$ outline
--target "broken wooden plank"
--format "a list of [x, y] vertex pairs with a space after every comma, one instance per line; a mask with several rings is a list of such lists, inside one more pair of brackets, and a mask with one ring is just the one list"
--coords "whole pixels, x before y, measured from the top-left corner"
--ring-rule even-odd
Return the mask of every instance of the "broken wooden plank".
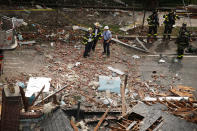
[[70, 122], [72, 127], [73, 127], [74, 131], [78, 131], [78, 129], [73, 120], [71, 118]]
[[140, 42], [140, 44], [147, 52], [148, 50], [145, 46], [139, 39], [140, 38], [136, 37], [136, 40], [139, 44]]
[[19, 86], [20, 91], [23, 103], [25, 111], [25, 112], [28, 111], [29, 105], [27, 98], [25, 97], [25, 93], [22, 87]]
[[118, 122], [117, 123], [121, 128], [125, 129], [128, 128], [124, 125]]
[[44, 85], [43, 87], [37, 95], [30, 106], [34, 105], [35, 102], [42, 93], [45, 87]]
[[175, 89], [171, 89], [170, 91], [174, 94], [182, 97], [193, 97], [193, 94], [192, 94], [188, 92], [182, 92]]
[[121, 129], [120, 127], [115, 127], [109, 126], [110, 129], [112, 129], [112, 131], [125, 131], [125, 129]]
[[171, 102], [167, 101], [164, 102], [168, 102], [166, 103], [172, 107], [176, 108], [180, 108], [180, 107]]
[[94, 131], [98, 131], [99, 128], [103, 121], [107, 115], [111, 108], [111, 106], [110, 106], [103, 115], [94, 129]]
[[140, 89], [138, 90], [138, 94], [141, 100], [143, 100], [145, 95], [144, 96], [144, 92]]
[[126, 112], [126, 107], [125, 102], [126, 104], [125, 95], [125, 90], [127, 82], [128, 75], [125, 75], [125, 80], [124, 84], [121, 89], [121, 93], [122, 103], [122, 117]]
[[134, 121], [125, 129], [128, 131], [138, 122]]
[[140, 51], [148, 53], [149, 52], [145, 50], [134, 46], [132, 46], [121, 41], [114, 38], [112, 38], [112, 40], [123, 45], [137, 50]]
[[54, 95], [60, 92], [66, 88], [68, 86], [65, 86], [63, 87], [51, 94], [46, 97], [42, 100], [40, 101], [36, 104], [34, 105], [38, 105], [44, 101], [50, 98]]
[[179, 106], [180, 107], [185, 107], [185, 105], [180, 102], [176, 101], [175, 100], [175, 104]]
[[182, 90], [189, 91], [195, 91], [195, 89], [191, 87], [179, 85], [178, 87], [177, 85], [177, 88]]

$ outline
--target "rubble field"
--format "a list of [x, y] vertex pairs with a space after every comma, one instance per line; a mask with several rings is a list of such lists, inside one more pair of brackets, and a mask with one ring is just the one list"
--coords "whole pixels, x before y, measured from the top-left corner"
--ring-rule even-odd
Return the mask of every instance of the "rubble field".
[[[181, 75], [176, 72], [164, 72], [165, 65], [161, 65], [170, 61], [161, 55], [165, 51], [159, 50], [153, 45], [147, 45], [143, 40], [122, 38], [117, 40], [118, 35], [139, 35], [140, 26], [127, 32], [118, 29], [123, 26], [135, 23], [132, 12], [123, 10], [113, 11], [97, 11], [89, 9], [70, 9], [68, 8], [49, 11], [33, 11], [29, 10], [18, 12], [20, 11], [1, 12], [1, 15], [21, 19], [28, 24], [23, 24], [16, 28], [17, 35], [19, 44], [15, 50], [4, 50], [3, 73], [0, 79], [1, 91], [3, 88], [10, 89], [9, 86], [14, 86], [15, 90], [20, 90], [21, 101], [20, 112], [20, 130], [27, 128], [33, 131], [50, 130], [57, 130], [55, 126], [59, 127], [64, 126], [61, 130], [72, 131], [76, 131], [80, 130], [85, 131], [130, 131], [128, 130], [137, 131], [176, 130], [197, 130], [197, 114], [196, 87], [180, 84], [182, 81]], [[83, 58], [84, 47], [81, 43], [85, 30], [73, 30], [73, 26], [86, 27], [92, 26], [96, 21], [100, 22], [103, 26], [108, 24], [112, 29], [113, 36], [114, 40], [111, 45], [111, 54], [109, 58], [102, 54], [103, 50], [102, 39], [98, 42], [95, 52], [91, 52], [89, 58]], [[143, 72], [142, 70], [151, 65], [143, 58], [149, 55], [160, 55], [160, 58], [155, 63], [160, 64], [160, 71], [153, 67]], [[173, 39], [171, 46], [170, 53], [174, 52], [176, 49]], [[4, 93], [0, 95], [3, 99], [8, 94]], [[147, 29], [146, 24], [142, 34], [145, 34]], [[25, 9], [25, 7], [17, 7], [17, 9]], [[149, 63], [154, 63], [151, 59]], [[4, 103], [2, 100], [2, 110]], [[8, 7], [2, 7], [2, 10]], [[148, 47], [143, 49], [144, 45]], [[194, 40], [193, 44], [197, 43]]]

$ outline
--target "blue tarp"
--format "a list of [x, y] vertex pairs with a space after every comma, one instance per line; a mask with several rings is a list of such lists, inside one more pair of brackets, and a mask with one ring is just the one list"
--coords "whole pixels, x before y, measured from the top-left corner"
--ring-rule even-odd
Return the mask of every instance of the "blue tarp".
[[99, 76], [99, 86], [98, 90], [102, 91], [107, 90], [111, 90], [109, 91], [114, 92], [120, 94], [120, 87], [121, 81], [120, 77], [113, 77], [103, 76]]

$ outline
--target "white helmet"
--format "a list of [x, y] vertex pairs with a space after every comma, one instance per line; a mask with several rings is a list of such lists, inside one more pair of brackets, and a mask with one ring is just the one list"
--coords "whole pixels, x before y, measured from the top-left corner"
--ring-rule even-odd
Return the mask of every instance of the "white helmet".
[[105, 26], [104, 29], [108, 30], [110, 28], [107, 26]]
[[88, 28], [88, 31], [94, 30], [92, 28]]

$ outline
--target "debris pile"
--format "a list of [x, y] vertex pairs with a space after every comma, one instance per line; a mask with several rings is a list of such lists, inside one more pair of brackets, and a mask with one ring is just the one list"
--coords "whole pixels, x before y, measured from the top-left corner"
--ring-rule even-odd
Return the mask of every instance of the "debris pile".
[[[102, 41], [99, 41], [95, 52], [91, 52], [88, 60], [82, 57], [84, 45], [81, 44], [81, 37], [87, 29], [80, 26], [73, 26], [73, 29], [63, 28], [65, 27], [55, 29], [35, 23], [25, 23], [20, 19], [14, 19], [16, 22], [19, 42], [20, 46], [18, 50], [25, 45], [33, 45], [28, 47], [44, 58], [40, 69], [38, 73], [30, 74], [23, 73], [10, 79], [6, 79], [3, 83], [4, 88], [9, 89], [11, 94], [14, 92], [12, 87], [17, 87], [18, 91], [18, 95], [21, 99], [21, 106], [16, 109], [19, 109], [21, 128], [28, 126], [23, 123], [28, 123], [35, 129], [49, 129], [50, 122], [53, 121], [52, 125], [58, 122], [63, 125], [68, 124], [67, 129], [76, 131], [80, 129], [84, 131], [92, 130], [96, 131], [101, 130], [110, 130], [115, 131], [132, 130], [136, 131], [147, 130], [156, 130], [170, 125], [173, 120], [180, 121], [187, 124], [192, 127], [197, 127], [192, 123], [197, 123], [197, 103], [194, 95], [195, 89], [191, 87], [184, 86], [179, 84], [181, 79], [180, 75], [174, 74], [164, 75], [161, 71], [153, 70], [148, 80], [144, 80], [139, 72], [139, 62], [142, 58], [140, 54], [135, 54], [121, 45], [127, 46], [142, 52], [150, 52], [138, 38], [131, 44], [139, 44], [140, 48], [117, 39], [113, 38], [111, 58], [106, 58], [102, 53]], [[161, 58], [158, 63], [166, 63], [165, 59]], [[38, 5], [36, 7], [40, 9], [42, 7]], [[115, 13], [115, 17], [120, 13]], [[91, 14], [87, 16], [92, 17]], [[114, 43], [122, 44], [119, 45]]]

